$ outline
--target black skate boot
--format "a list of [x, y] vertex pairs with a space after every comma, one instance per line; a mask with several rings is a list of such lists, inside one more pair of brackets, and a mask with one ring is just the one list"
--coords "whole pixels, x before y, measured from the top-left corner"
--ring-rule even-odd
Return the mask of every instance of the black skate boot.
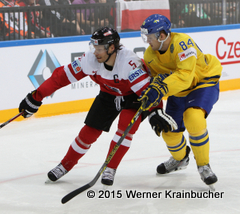
[[198, 171], [204, 183], [210, 187], [210, 189], [214, 191], [215, 189], [213, 185], [213, 184], [217, 182], [217, 180], [218, 180], [216, 175], [215, 175], [211, 169], [210, 165], [208, 164], [203, 166], [198, 166]]
[[167, 161], [163, 163], [160, 164], [157, 168], [157, 173], [160, 174], [164, 174], [179, 170], [185, 169], [189, 163], [189, 158], [190, 148], [188, 145], [186, 148], [186, 154], [184, 158], [180, 161], [176, 160], [172, 157]]
[[56, 181], [66, 174], [68, 171], [64, 168], [62, 164], [61, 163], [58, 165], [50, 171], [48, 173], [48, 177], [51, 181], [55, 182], [53, 181]]
[[106, 168], [103, 173], [102, 176], [102, 178], [101, 183], [105, 185], [112, 186], [114, 181], [114, 177], [116, 172], [116, 169], [111, 169], [113, 168], [106, 167]]

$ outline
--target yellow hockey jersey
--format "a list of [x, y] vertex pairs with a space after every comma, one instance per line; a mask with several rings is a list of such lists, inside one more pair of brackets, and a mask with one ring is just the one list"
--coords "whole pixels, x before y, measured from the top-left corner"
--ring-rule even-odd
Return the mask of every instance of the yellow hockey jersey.
[[185, 96], [195, 89], [212, 86], [218, 83], [222, 71], [222, 67], [219, 61], [215, 56], [208, 54], [203, 54], [200, 49], [191, 37], [186, 34], [182, 33], [171, 33], [171, 41], [169, 46], [167, 50], [164, 54], [160, 54], [159, 51], [153, 51], [150, 45], [144, 53], [144, 60], [151, 72], [151, 75], [154, 77], [159, 74], [168, 74], [169, 76], [162, 81], [167, 84], [169, 92], [165, 96], [176, 96], [181, 97]]

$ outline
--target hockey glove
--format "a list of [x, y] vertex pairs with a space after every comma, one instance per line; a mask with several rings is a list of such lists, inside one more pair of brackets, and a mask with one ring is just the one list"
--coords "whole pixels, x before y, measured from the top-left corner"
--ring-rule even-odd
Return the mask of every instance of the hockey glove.
[[158, 106], [161, 101], [162, 97], [168, 93], [168, 88], [166, 83], [162, 82], [162, 78], [160, 76], [156, 76], [153, 80], [151, 84], [143, 91], [139, 99], [137, 100], [141, 101], [146, 98], [147, 98], [147, 103], [144, 109], [145, 111], [150, 109], [151, 107]]
[[150, 123], [153, 130], [155, 131], [156, 135], [160, 137], [161, 131], [167, 132], [170, 131], [176, 130], [178, 127], [177, 123], [175, 121], [170, 115], [166, 114], [164, 110], [162, 109], [156, 109], [148, 116], [149, 122]]
[[19, 112], [24, 112], [22, 116], [25, 118], [27, 118], [31, 116], [39, 110], [37, 109], [41, 106], [42, 102], [38, 101], [35, 100], [32, 95], [36, 92], [34, 91], [30, 93], [21, 101], [21, 102], [19, 106]]

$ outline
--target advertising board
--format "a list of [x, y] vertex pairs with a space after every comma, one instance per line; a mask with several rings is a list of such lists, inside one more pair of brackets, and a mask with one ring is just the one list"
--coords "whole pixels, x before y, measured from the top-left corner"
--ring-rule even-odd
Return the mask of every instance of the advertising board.
[[[89, 50], [89, 42], [90, 36], [77, 36], [73, 37], [69, 37], [16, 41], [0, 42], [0, 62], [1, 74], [0, 83], [1, 89], [0, 98], [1, 102], [0, 107], [0, 121], [3, 122], [10, 117], [15, 115], [20, 102], [27, 94], [39, 87], [45, 79], [49, 77], [56, 67], [71, 63], [75, 58], [79, 57], [85, 52]], [[198, 45], [203, 52], [211, 54], [217, 57], [220, 61], [223, 67], [223, 71], [220, 81], [220, 91], [240, 89], [240, 41], [239, 37], [240, 31], [240, 25], [227, 25], [221, 26], [202, 27], [178, 29], [173, 29], [174, 32], [181, 32], [189, 34]], [[79, 112], [88, 110], [94, 98], [99, 92], [99, 86], [87, 77], [76, 83], [71, 84], [57, 91], [50, 96], [44, 99], [42, 108], [35, 116], [46, 116], [67, 113]], [[120, 33], [121, 43], [129, 49], [133, 50], [141, 59], [148, 45], [142, 41], [139, 31], [134, 32]]]

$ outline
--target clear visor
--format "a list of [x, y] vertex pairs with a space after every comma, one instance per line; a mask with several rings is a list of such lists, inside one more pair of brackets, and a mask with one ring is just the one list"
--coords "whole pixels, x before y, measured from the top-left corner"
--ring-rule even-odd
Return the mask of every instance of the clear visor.
[[107, 51], [106, 50], [106, 49], [104, 45], [95, 45], [91, 42], [90, 41], [89, 46], [91, 52], [96, 54], [100, 54]]
[[149, 43], [155, 40], [158, 40], [159, 34], [157, 33], [149, 34], [147, 35], [143, 33], [141, 33], [141, 36], [144, 43]]

